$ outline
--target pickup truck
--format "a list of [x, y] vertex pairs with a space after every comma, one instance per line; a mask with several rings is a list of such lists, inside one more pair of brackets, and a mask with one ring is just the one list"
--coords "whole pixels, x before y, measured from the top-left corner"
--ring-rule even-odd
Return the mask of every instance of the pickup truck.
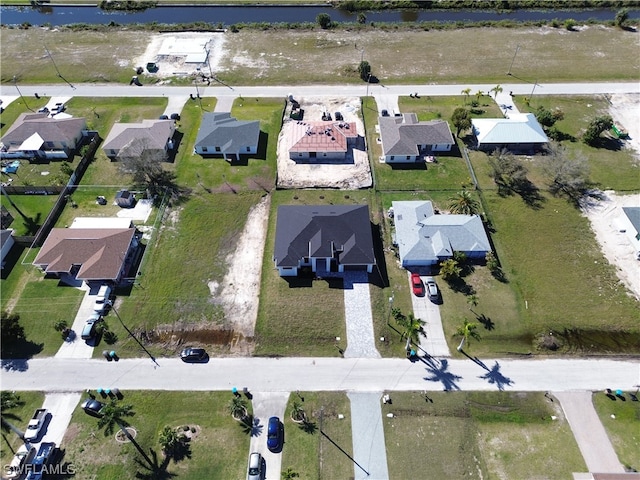
[[56, 446], [56, 444], [52, 442], [43, 442], [40, 446], [36, 455], [32, 462], [28, 468], [29, 472], [25, 480], [42, 480], [43, 476], [47, 473], [47, 466], [51, 464]]
[[42, 408], [36, 410], [33, 416], [30, 420], [27, 427], [24, 437], [26, 441], [32, 441], [38, 438], [40, 434], [48, 413], [47, 409]]

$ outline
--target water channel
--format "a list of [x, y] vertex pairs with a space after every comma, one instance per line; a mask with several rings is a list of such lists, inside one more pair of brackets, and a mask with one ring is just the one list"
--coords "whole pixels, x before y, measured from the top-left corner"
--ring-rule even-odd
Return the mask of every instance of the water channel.
[[[130, 12], [116, 11], [108, 12], [92, 6], [0, 7], [0, 25], [19, 25], [26, 22], [32, 25], [50, 25], [55, 26], [78, 23], [93, 24], [108, 24], [112, 22], [119, 24], [149, 23], [170, 24], [206, 22], [213, 26], [255, 22], [276, 23], [290, 23], [315, 22], [316, 16], [321, 13], [328, 13], [333, 21], [342, 22], [356, 22], [358, 14], [323, 6], [162, 6], [142, 11]], [[565, 10], [519, 10], [507, 12], [468, 10], [425, 10], [405, 9], [365, 12], [367, 23], [430, 22], [474, 22], [507, 20], [516, 21], [564, 20], [573, 19], [580, 23], [591, 19], [602, 21], [613, 20], [617, 12], [613, 9]], [[640, 10], [629, 10], [629, 19], [640, 19]]]

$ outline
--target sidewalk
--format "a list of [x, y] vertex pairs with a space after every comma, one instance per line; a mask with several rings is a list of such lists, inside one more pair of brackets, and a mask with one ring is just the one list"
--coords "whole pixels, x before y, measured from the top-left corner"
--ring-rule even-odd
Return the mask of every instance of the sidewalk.
[[620, 463], [606, 432], [596, 412], [592, 402], [592, 393], [588, 391], [567, 391], [563, 392], [551, 392], [560, 401], [561, 405], [586, 464], [589, 472], [600, 473], [625, 473], [624, 467]]

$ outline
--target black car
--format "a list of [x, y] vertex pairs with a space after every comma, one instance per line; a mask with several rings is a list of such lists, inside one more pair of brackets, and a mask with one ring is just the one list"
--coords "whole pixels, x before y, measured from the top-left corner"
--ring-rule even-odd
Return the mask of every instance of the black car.
[[205, 363], [208, 361], [209, 357], [207, 353], [204, 349], [200, 348], [184, 348], [180, 354], [180, 357], [183, 362], [192, 363]]
[[344, 119], [342, 113], [338, 111], [335, 112], [335, 117], [336, 121], [343, 121]]
[[381, 112], [381, 116], [385, 117], [389, 116], [388, 110], [384, 109]]
[[170, 118], [166, 115], [162, 115], [158, 117], [160, 118], [158, 119], [163, 120], [167, 120]]
[[269, 418], [267, 433], [267, 446], [270, 451], [276, 453], [280, 452], [282, 450], [284, 437], [284, 429], [282, 423], [278, 417], [274, 416]]
[[84, 401], [81, 405], [81, 408], [89, 415], [97, 418], [101, 418], [103, 416], [100, 412], [105, 405], [105, 404], [97, 400], [89, 398]]
[[179, 121], [181, 117], [180, 116], [178, 113], [173, 113], [170, 115], [170, 119], [177, 121]]

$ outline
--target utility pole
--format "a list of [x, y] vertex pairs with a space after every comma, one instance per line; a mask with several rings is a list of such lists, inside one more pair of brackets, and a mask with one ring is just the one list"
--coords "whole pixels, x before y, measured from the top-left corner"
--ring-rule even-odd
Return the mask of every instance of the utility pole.
[[507, 75], [511, 76], [511, 69], [515, 60], [517, 54], [520, 48], [519, 44], [518, 46], [517, 44], [515, 52], [508, 70]]
[[20, 97], [24, 103], [27, 109], [35, 113], [35, 111], [31, 108], [29, 106], [23, 96], [17, 84], [17, 78], [14, 74], [13, 78], [13, 82], [18, 92]]

